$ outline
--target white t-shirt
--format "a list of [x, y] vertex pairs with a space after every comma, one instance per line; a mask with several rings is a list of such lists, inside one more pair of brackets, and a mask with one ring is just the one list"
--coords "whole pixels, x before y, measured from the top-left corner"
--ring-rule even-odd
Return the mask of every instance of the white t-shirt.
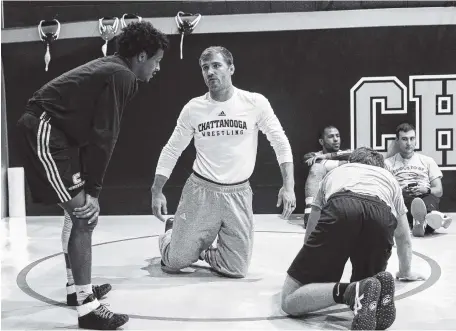
[[269, 102], [263, 95], [235, 88], [233, 96], [225, 102], [219, 102], [212, 99], [209, 93], [191, 100], [185, 105], [178, 119], [173, 133], [161, 153], [155, 173], [169, 178], [176, 164], [177, 160], [193, 138], [195, 138], [196, 158], [192, 169], [207, 179], [220, 183], [228, 184], [239, 182], [248, 179], [254, 170], [258, 141], [258, 130], [262, 131], [270, 142], [275, 152], [279, 164], [287, 162], [293, 162], [291, 147], [282, 127]]
[[335, 193], [340, 192], [345, 190], [360, 194], [376, 196], [386, 203], [391, 209], [392, 214], [397, 218], [402, 215], [407, 213], [407, 209], [405, 205], [400, 186], [390, 172], [383, 168], [357, 163], [348, 163], [340, 166], [329, 172], [321, 182], [319, 191], [312, 205], [322, 209], [329, 199]]
[[396, 178], [402, 188], [411, 183], [418, 183], [419, 186], [430, 188], [430, 184], [434, 179], [444, 177], [436, 162], [432, 158], [415, 152], [410, 159], [403, 159], [400, 153], [398, 153], [391, 157], [385, 160], [385, 166]]

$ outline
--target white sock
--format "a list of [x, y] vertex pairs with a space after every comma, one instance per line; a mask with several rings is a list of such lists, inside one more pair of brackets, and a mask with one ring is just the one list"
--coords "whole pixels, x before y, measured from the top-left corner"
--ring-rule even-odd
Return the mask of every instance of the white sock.
[[[65, 255], [65, 259], [69, 258], [68, 257], [68, 244], [72, 228], [72, 223], [71, 218], [67, 211], [64, 211], [64, 222], [61, 236], [62, 248], [63, 251]], [[66, 271], [67, 275], [67, 279], [68, 285], [72, 285], [74, 284], [74, 280], [73, 275], [71, 269], [67, 268]]]
[[66, 286], [67, 295], [73, 294], [77, 291], [76, 290], [74, 283], [73, 285], [70, 285]]
[[68, 268], [66, 269], [67, 277], [67, 282], [69, 286], [72, 285], [74, 285], [74, 280], [72, 272], [72, 270]]
[[89, 284], [85, 285], [77, 285], [75, 286], [76, 290], [78, 304], [81, 305], [87, 297], [93, 293], [92, 288], [92, 284]]
[[100, 304], [98, 300], [96, 298], [95, 300], [87, 303], [83, 305], [76, 306], [77, 312], [78, 312], [78, 316], [81, 317], [91, 312], [100, 306]]

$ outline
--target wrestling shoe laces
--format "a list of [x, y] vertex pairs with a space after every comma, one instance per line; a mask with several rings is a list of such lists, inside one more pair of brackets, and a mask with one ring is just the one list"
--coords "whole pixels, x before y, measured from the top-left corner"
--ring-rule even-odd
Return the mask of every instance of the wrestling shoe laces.
[[361, 301], [364, 297], [364, 292], [360, 297], [359, 294], [359, 282], [356, 282], [355, 293], [355, 300], [353, 308], [353, 310], [356, 317], [357, 313], [359, 312], [357, 311], [362, 309], [362, 305]]
[[107, 304], [100, 304], [100, 306], [93, 311], [94, 313], [104, 319], [110, 319], [113, 317], [114, 313], [109, 310], [106, 306], [109, 306], [109, 304], [105, 303]]

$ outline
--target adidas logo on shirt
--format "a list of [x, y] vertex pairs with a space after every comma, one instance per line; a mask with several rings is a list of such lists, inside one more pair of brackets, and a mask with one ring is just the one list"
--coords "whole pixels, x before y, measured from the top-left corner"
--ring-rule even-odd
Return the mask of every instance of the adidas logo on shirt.
[[225, 111], [221, 111], [218, 116], [225, 116], [227, 115], [223, 112]]

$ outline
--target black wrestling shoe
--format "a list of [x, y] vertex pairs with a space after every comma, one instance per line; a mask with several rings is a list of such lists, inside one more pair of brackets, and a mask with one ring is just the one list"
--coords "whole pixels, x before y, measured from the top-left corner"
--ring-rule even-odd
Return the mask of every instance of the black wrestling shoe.
[[350, 283], [345, 292], [344, 297], [344, 303], [350, 306], [355, 315], [352, 323], [351, 330], [376, 330], [377, 311], [377, 307], [380, 296], [381, 288], [381, 284], [378, 279], [371, 277], [357, 282]]
[[380, 297], [377, 306], [377, 324], [376, 326], [377, 330], [385, 330], [391, 326], [394, 322], [396, 317], [396, 309], [394, 300], [395, 290], [395, 284], [393, 276], [388, 272], [381, 272], [374, 276], [374, 277], [380, 281], [381, 285]]
[[[99, 304], [99, 306], [88, 313], [82, 316], [78, 317], [78, 323], [80, 328], [88, 329], [101, 330], [114, 330], [128, 322], [129, 316], [125, 314], [117, 314], [112, 312], [103, 304]], [[84, 300], [82, 307], [87, 304], [90, 305], [90, 303], [96, 300], [95, 296], [92, 294]]]
[[[95, 296], [95, 298], [99, 300], [104, 297], [107, 293], [111, 291], [112, 287], [110, 284], [105, 284], [101, 285], [93, 285], [92, 288], [93, 293]], [[70, 306], [76, 306], [78, 305], [76, 292], [69, 294], [67, 294], [67, 305]], [[68, 288], [68, 283], [67, 286]], [[74, 286], [76, 285], [71, 285]]]

